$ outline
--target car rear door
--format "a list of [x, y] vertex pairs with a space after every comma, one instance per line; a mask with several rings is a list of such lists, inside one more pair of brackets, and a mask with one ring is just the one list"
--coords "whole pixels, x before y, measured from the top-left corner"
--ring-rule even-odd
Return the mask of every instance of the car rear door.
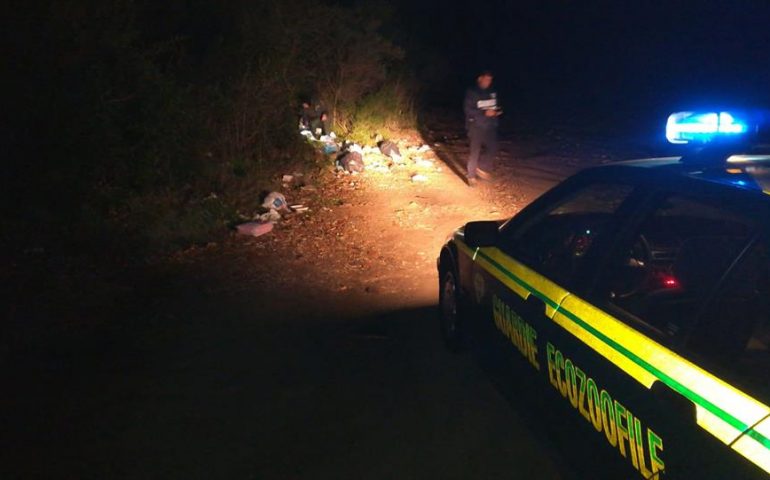
[[718, 377], [739, 395], [760, 404], [757, 415], [751, 418], [734, 415], [728, 410], [711, 412], [715, 418], [703, 418], [714, 425], [725, 423], [730, 426], [725, 430], [742, 433], [728, 442], [730, 457], [740, 458], [734, 475], [746, 478], [770, 476], [770, 387], [768, 375], [770, 371], [770, 243], [766, 234], [757, 238], [730, 270], [713, 296], [704, 314], [687, 339], [686, 348], [698, 364]]

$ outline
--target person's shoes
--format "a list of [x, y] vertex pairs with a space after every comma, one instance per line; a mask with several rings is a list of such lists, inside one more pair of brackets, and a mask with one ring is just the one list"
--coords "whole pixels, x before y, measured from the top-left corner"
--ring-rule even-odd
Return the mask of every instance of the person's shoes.
[[476, 187], [478, 184], [478, 180], [474, 177], [467, 179], [467, 183], [469, 187]]
[[489, 172], [485, 171], [481, 169], [477, 169], [477, 174], [480, 179], [486, 181], [491, 181], [492, 179], [492, 174]]

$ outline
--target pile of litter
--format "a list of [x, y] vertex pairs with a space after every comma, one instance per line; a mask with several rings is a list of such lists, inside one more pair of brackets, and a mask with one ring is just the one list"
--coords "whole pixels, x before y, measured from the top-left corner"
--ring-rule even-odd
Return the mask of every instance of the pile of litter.
[[[430, 146], [423, 144], [411, 144], [405, 141], [385, 140], [378, 136], [376, 146], [362, 146], [356, 143], [340, 141], [334, 133], [326, 135], [315, 135], [310, 130], [304, 129], [299, 132], [315, 148], [327, 155], [334, 155], [334, 160], [338, 175], [357, 175], [367, 172], [379, 175], [398, 175], [406, 181], [416, 184], [430, 182], [430, 174], [442, 170], [436, 164], [436, 157]], [[272, 231], [276, 223], [282, 220], [283, 216], [294, 212], [298, 213], [307, 212], [311, 209], [303, 204], [289, 204], [284, 194], [274, 191], [265, 196], [259, 212], [251, 215], [240, 215], [246, 221], [235, 228], [239, 234], [256, 237], [264, 235]], [[305, 185], [302, 172], [282, 175], [281, 180], [285, 192], [290, 188], [308, 192], [317, 190], [311, 185]]]
[[[261, 205], [263, 213], [258, 213], [250, 217], [242, 215], [243, 220], [251, 220], [240, 224], [236, 226], [237, 233], [244, 235], [258, 237], [272, 231], [275, 224], [283, 218], [283, 215], [293, 212], [301, 213], [310, 210], [305, 205], [299, 204], [289, 205], [285, 197], [282, 193], [273, 191], [267, 194], [264, 199]], [[295, 177], [302, 174], [295, 174], [293, 175], [284, 175], [282, 179], [285, 183], [293, 181]]]
[[337, 142], [337, 138], [334, 132], [332, 132], [327, 135], [323, 135], [316, 137], [310, 130], [304, 129], [300, 131], [300, 135], [304, 137], [312, 145], [320, 151], [327, 155], [333, 154], [339, 151], [339, 145]]
[[400, 174], [416, 183], [423, 183], [429, 181], [429, 173], [441, 171], [441, 167], [437, 166], [435, 153], [426, 145], [409, 145], [405, 143], [400, 144], [393, 141], [380, 141], [376, 147], [345, 143], [341, 147], [340, 152], [336, 158], [336, 165], [338, 170], [343, 173], [356, 175], [364, 171], [387, 175]]
[[312, 145], [317, 149], [327, 155], [335, 155], [335, 165], [340, 173], [356, 175], [366, 171], [382, 174], [390, 174], [394, 172], [403, 171], [412, 182], [421, 183], [429, 181], [428, 173], [442, 170], [435, 163], [435, 154], [429, 146], [425, 144], [414, 145], [407, 142], [384, 139], [379, 134], [376, 138], [376, 146], [362, 146], [358, 144], [340, 140], [333, 132], [326, 135], [316, 135], [309, 130], [303, 129], [299, 132]]

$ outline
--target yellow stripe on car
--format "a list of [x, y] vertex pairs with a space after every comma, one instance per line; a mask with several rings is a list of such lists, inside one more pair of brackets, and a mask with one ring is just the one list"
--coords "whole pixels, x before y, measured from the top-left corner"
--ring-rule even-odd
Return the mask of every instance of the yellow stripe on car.
[[745, 457], [751, 459], [766, 472], [770, 472], [770, 440], [770, 415], [744, 435], [739, 438], [731, 447]]
[[549, 318], [646, 387], [651, 388], [655, 381], [660, 381], [693, 402], [696, 407], [697, 424], [761, 468], [770, 473], [770, 423], [760, 422], [770, 415], [770, 408], [733, 387], [617, 319], [567, 291], [494, 247], [472, 249], [458, 239], [457, 246], [491, 275], [524, 299], [534, 295], [543, 301]]
[[[746, 427], [753, 425], [770, 413], [769, 408], [726, 383], [606, 313], [572, 294], [561, 304], [554, 321], [562, 326], [603, 356], [619, 367], [647, 388], [651, 388], [654, 381], [660, 381], [689, 399], [696, 405], [697, 423], [725, 443], [729, 444], [745, 431]], [[598, 335], [580, 326], [573, 319], [566, 317], [571, 313], [597, 330]], [[608, 343], [603, 337], [611, 339]]]
[[[545, 303], [546, 314], [549, 318], [553, 316], [559, 303], [570, 293], [566, 290], [513, 259], [496, 248], [480, 248], [481, 255], [477, 257], [477, 262], [483, 263], [483, 268], [525, 300], [533, 293]], [[503, 267], [501, 270], [497, 266]]]

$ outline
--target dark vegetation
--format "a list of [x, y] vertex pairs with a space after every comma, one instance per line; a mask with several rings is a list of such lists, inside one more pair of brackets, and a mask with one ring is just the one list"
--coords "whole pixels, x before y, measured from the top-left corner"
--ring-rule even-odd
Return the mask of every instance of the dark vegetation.
[[403, 73], [403, 51], [388, 38], [388, 11], [374, 7], [348, 7], [301, 0], [290, 2], [237, 0], [222, 2], [190, 0], [72, 0], [57, 2], [7, 1], [0, 7], [5, 121], [0, 139], [3, 152], [1, 239], [6, 255], [31, 250], [98, 253], [127, 260], [197, 242], [211, 241], [234, 220], [237, 208], [258, 206], [258, 194], [280, 170], [315, 157], [298, 139], [295, 116], [301, 96], [317, 95], [332, 112], [337, 132], [361, 140], [378, 131], [412, 119], [413, 82]]

